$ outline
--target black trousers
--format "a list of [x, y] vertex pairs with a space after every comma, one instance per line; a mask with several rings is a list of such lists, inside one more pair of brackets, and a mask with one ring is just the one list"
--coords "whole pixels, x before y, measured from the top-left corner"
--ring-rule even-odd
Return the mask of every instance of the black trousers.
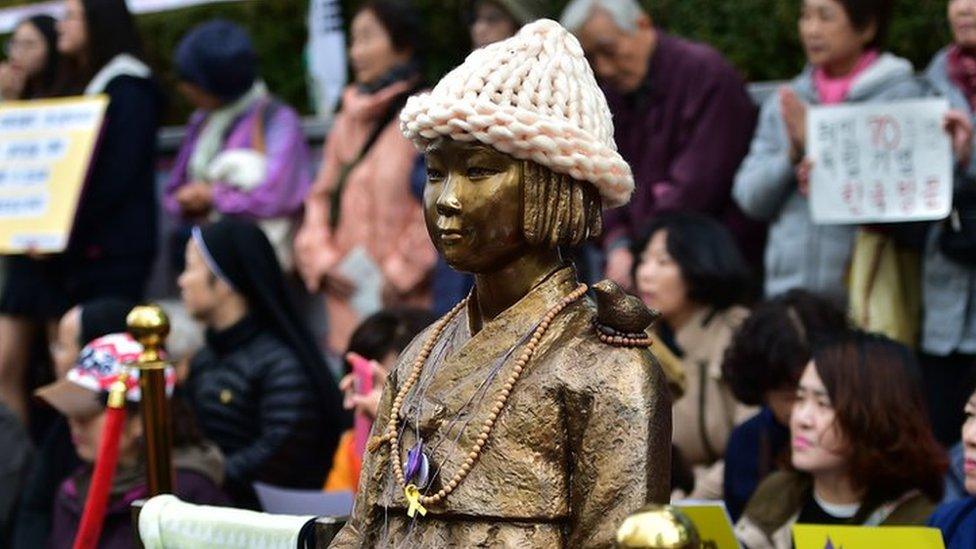
[[976, 355], [954, 354], [942, 357], [921, 353], [920, 358], [930, 418], [936, 438], [948, 449], [961, 439], [961, 428], [964, 421], [964, 406], [976, 387]]

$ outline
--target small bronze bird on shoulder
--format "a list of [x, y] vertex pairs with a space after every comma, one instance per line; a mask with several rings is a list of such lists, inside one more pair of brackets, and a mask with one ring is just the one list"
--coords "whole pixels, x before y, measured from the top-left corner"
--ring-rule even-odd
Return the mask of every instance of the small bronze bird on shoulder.
[[597, 306], [596, 325], [606, 335], [616, 335], [632, 338], [645, 338], [647, 329], [651, 327], [660, 317], [660, 313], [645, 306], [643, 302], [637, 297], [627, 294], [617, 283], [610, 280], [604, 280], [592, 286]]

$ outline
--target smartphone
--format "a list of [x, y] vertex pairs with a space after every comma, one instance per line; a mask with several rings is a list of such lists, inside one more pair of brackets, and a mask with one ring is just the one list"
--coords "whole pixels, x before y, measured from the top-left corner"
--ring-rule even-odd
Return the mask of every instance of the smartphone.
[[[357, 394], [367, 394], [373, 390], [373, 368], [371, 362], [357, 355], [349, 355], [347, 358], [351, 364], [354, 376], [354, 389]], [[355, 445], [358, 455], [362, 455], [365, 451], [370, 430], [373, 422], [365, 415], [357, 413], [354, 418], [354, 423]]]
[[351, 355], [347, 357], [351, 365], [353, 373], [355, 377], [354, 387], [357, 394], [366, 394], [372, 391], [373, 387], [373, 369], [370, 361], [363, 358], [357, 355]]

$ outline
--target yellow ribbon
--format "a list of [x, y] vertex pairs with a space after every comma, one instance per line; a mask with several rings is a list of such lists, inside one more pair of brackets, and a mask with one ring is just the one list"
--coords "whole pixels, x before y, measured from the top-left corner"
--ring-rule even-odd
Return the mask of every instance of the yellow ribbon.
[[408, 503], [407, 516], [413, 519], [418, 511], [422, 516], [426, 516], [427, 512], [426, 508], [420, 503], [420, 499], [421, 495], [418, 488], [413, 484], [409, 484], [404, 489], [405, 497]]

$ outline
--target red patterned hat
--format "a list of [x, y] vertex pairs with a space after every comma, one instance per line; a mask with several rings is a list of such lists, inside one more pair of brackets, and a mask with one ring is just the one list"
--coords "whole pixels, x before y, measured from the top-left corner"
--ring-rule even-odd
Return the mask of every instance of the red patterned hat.
[[[135, 363], [143, 350], [143, 346], [126, 333], [119, 333], [105, 336], [94, 340], [84, 347], [79, 356], [74, 367], [68, 372], [65, 378], [36, 390], [35, 395], [44, 400], [66, 416], [77, 416], [92, 415], [104, 408], [103, 396], [125, 371], [126, 374], [126, 399], [131, 402], [139, 402], [141, 397], [139, 385], [139, 369], [130, 366]], [[175, 370], [168, 366], [165, 373], [167, 394], [172, 395], [176, 380]]]

